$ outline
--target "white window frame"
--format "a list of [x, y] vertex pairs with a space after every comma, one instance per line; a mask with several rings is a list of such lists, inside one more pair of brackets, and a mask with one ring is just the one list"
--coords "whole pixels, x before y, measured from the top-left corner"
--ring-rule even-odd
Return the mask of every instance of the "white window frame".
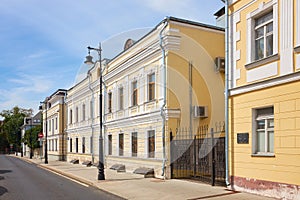
[[[257, 25], [255, 25], [254, 30], [255, 33], [254, 38], [254, 44], [255, 42], [254, 49], [254, 61], [260, 60], [268, 57], [272, 55], [273, 55], [273, 45], [272, 47], [272, 51], [271, 55], [267, 55], [267, 47], [268, 49], [267, 42], [267, 38], [270, 36], [272, 36], [272, 41], [273, 39], [273, 29], [272, 27], [272, 31], [268, 32], [267, 31], [267, 26], [271, 24], [272, 24], [273, 27], [273, 17], [272, 19], [269, 19], [269, 20]], [[257, 50], [258, 50], [256, 45], [256, 41], [262, 39], [263, 41], [264, 46], [263, 50], [262, 54], [263, 54], [261, 58], [257, 58], [256, 56], [257, 54]], [[256, 37], [256, 31], [259, 29], [263, 29], [263, 35], [259, 37]], [[255, 19], [255, 22], [259, 19], [263, 18], [271, 13], [272, 13], [273, 16], [273, 11], [269, 11], [271, 12], [266, 13], [263, 15]]]
[[86, 119], [86, 106], [84, 102], [82, 105], [82, 121], [85, 121]]
[[[138, 84], [137, 80], [133, 80], [135, 81], [132, 81], [131, 85], [132, 89], [131, 98], [131, 105], [133, 106], [137, 106], [138, 104]], [[135, 97], [134, 99], [134, 94], [136, 91], [136, 102], [134, 105], [134, 101]], [[134, 85], [136, 84], [136, 86], [134, 89]]]
[[247, 64], [253, 63], [254, 62], [259, 60], [255, 60], [255, 19], [268, 13], [272, 11], [273, 13], [273, 54], [269, 56], [278, 54], [278, 5], [277, 0], [272, 0], [267, 3], [261, 3], [257, 9], [252, 12], [247, 14]]
[[[253, 109], [253, 114], [252, 127], [253, 129], [252, 134], [253, 132], [252, 142], [253, 146], [252, 151], [252, 155], [257, 156], [274, 156], [274, 149], [275, 151], [274, 145], [274, 134], [273, 136], [273, 152], [269, 151], [268, 147], [270, 142], [268, 136], [268, 132], [273, 131], [273, 135], [274, 133], [275, 135], [274, 128], [274, 113], [271, 113], [263, 115], [257, 116], [258, 110], [266, 109], [266, 108], [272, 108], [270, 107], [263, 108], [259, 108]], [[265, 142], [264, 147], [265, 151], [258, 151], [258, 138], [257, 140], [258, 135], [257, 131], [264, 131], [264, 138]], [[265, 125], [264, 129], [258, 129], [257, 124], [258, 121], [262, 121], [260, 120], [264, 120]], [[268, 127], [268, 123], [269, 121], [273, 121], [273, 127]]]
[[[131, 157], [137, 157], [138, 155], [138, 132], [135, 131], [131, 133], [131, 139], [130, 137], [131, 143], [130, 142], [131, 147]], [[132, 140], [134, 133], [136, 136], [137, 146], [137, 150], [136, 155], [133, 155], [133, 147], [132, 149], [133, 145], [133, 140]]]
[[[118, 101], [119, 107], [118, 105], [119, 110], [123, 110], [124, 108], [124, 87], [119, 87], [118, 92]], [[122, 96], [121, 94], [122, 91]]]
[[[146, 140], [147, 144], [147, 158], [152, 159], [154, 159], [156, 156], [156, 150], [157, 146], [156, 141], [156, 131], [154, 130], [148, 130], [147, 133], [147, 142]], [[153, 155], [154, 153], [153, 157], [151, 156], [150, 155], [150, 145], [149, 140], [151, 131], [152, 132], [154, 133], [154, 150]]]
[[[150, 73], [147, 75], [147, 100], [148, 102], [153, 101], [156, 99], [156, 73], [154, 72]], [[154, 83], [153, 81], [154, 88], [152, 89], [154, 89], [153, 93], [153, 97], [154, 98], [150, 99], [150, 78], [153, 74], [154, 78]]]

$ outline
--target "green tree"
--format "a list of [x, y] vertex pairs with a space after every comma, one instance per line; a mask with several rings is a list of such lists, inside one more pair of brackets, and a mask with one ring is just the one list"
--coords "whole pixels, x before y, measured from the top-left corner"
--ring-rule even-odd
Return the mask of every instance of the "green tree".
[[19, 151], [21, 144], [21, 126], [23, 125], [24, 121], [24, 117], [28, 117], [32, 115], [32, 109], [26, 109], [20, 108], [16, 105], [13, 109], [9, 110], [3, 110], [0, 114], [4, 119], [2, 124], [1, 127], [1, 132], [7, 141], [8, 143], [13, 145], [15, 151]]
[[31, 128], [32, 129], [26, 130], [24, 137], [22, 138], [22, 142], [27, 145], [27, 146], [33, 150], [40, 147], [38, 139], [38, 135], [41, 131], [41, 125], [36, 125], [38, 126], [34, 126]]

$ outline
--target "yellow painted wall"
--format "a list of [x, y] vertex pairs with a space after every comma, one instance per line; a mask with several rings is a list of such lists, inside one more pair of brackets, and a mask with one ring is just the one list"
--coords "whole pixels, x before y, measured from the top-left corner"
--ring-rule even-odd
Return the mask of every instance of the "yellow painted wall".
[[[229, 144], [230, 154], [230, 174], [233, 176], [243, 177], [292, 184], [300, 185], [300, 110], [300, 82], [294, 82], [283, 85], [231, 97], [230, 102], [230, 140]], [[275, 157], [252, 157], [252, 132], [256, 130], [252, 130], [252, 108], [264, 107], [265, 106], [274, 106], [274, 151]], [[237, 144], [237, 133], [243, 133], [245, 132], [249, 132], [249, 144]]]
[[[189, 63], [191, 63], [192, 69], [191, 73], [192, 87], [192, 105], [208, 106], [208, 118], [196, 118], [192, 117], [194, 127], [206, 124], [211, 125], [218, 121], [224, 121], [224, 72], [215, 72], [215, 57], [224, 57], [225, 42], [224, 39], [224, 32], [217, 30], [200, 27], [196, 27], [188, 25], [179, 25], [181, 24], [171, 22], [169, 26], [170, 34], [174, 34], [178, 37], [180, 37], [180, 50], [170, 50], [167, 55], [167, 86], [168, 90], [167, 95], [167, 107], [171, 109], [181, 109], [181, 115], [179, 121], [181, 127], [189, 127], [190, 111], [189, 87], [190, 83], [189, 76], [190, 70]], [[180, 31], [174, 33], [171, 31], [176, 29]], [[170, 126], [172, 129], [177, 128]]]

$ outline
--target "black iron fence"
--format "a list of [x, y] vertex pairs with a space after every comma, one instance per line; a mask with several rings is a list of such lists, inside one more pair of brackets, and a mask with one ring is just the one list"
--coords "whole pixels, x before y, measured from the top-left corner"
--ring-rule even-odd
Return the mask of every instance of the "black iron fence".
[[224, 123], [218, 123], [214, 128], [210, 128], [206, 125], [197, 128], [197, 130], [192, 130], [185, 128], [178, 128], [175, 134], [172, 134], [170, 146], [171, 150], [171, 174], [172, 178], [191, 178], [195, 179], [215, 185], [216, 184], [221, 185], [225, 185], [225, 146], [224, 127]]

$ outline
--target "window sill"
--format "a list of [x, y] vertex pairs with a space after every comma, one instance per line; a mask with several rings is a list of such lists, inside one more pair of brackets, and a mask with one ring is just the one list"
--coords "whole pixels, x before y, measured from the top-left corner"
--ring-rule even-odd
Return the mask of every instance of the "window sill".
[[138, 107], [138, 105], [133, 105], [129, 107], [129, 109], [133, 109]]
[[146, 104], [155, 103], [156, 101], [156, 99], [151, 100], [143, 103]]
[[275, 154], [273, 153], [261, 153], [257, 154], [252, 154], [251, 157], [275, 157]]
[[270, 56], [269, 57], [254, 61], [251, 63], [245, 65], [245, 68], [248, 70], [253, 68], [258, 67], [262, 65], [266, 65], [265, 64], [279, 60], [279, 55], [277, 54]]
[[300, 53], [300, 46], [296, 47], [294, 49], [295, 54], [296, 53]]

